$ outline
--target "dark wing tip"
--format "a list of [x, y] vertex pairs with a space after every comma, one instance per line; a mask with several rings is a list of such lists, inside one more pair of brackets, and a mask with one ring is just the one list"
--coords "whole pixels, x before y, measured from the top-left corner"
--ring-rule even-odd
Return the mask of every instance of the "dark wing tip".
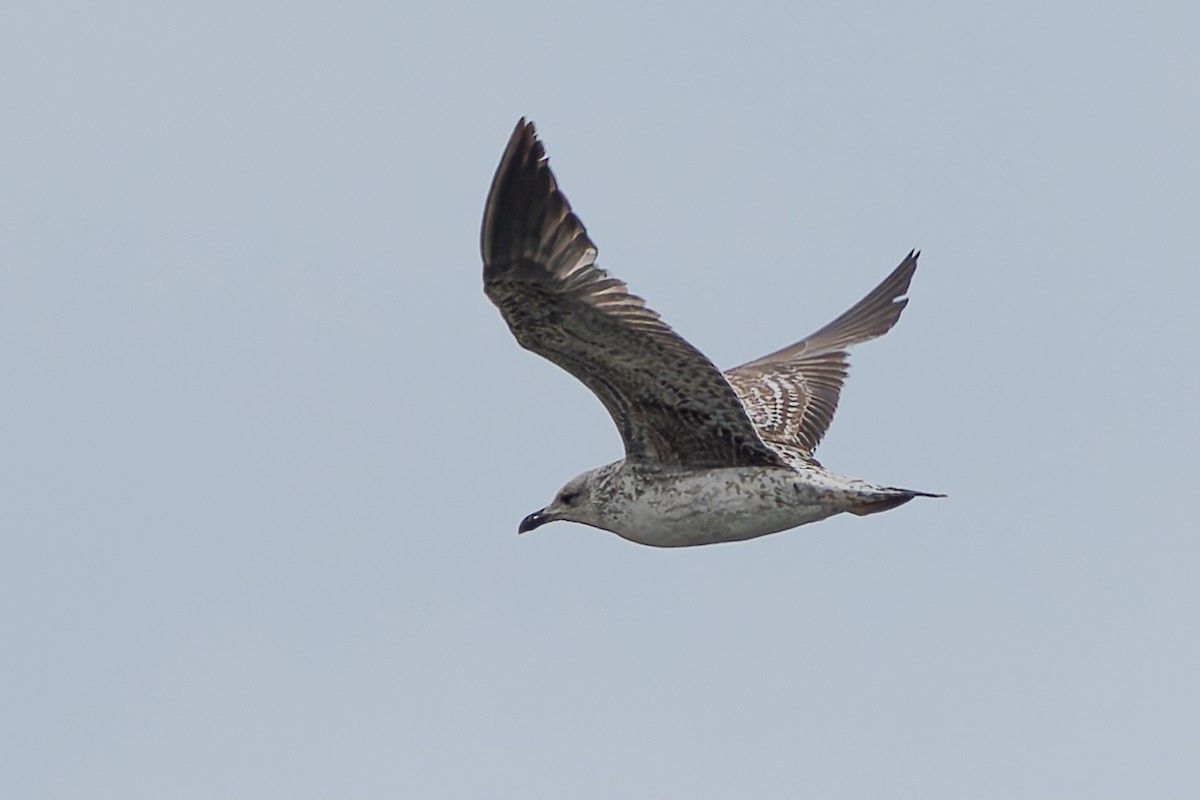
[[907, 296], [920, 253], [914, 248], [884, 280], [849, 310], [819, 331], [808, 337], [809, 349], [815, 350], [844, 348], [883, 335], [895, 325], [908, 302]]
[[847, 311], [825, 326], [799, 342], [748, 363], [742, 366], [762, 366], [830, 352], [842, 351], [851, 346], [882, 336], [895, 325], [908, 302], [906, 295], [915, 272], [920, 252], [913, 249], [884, 280]]
[[595, 246], [590, 240], [582, 223], [571, 211], [570, 204], [558, 187], [543, 146], [537, 136], [534, 124], [522, 118], [516, 125], [494, 176], [483, 215], [481, 242], [485, 282], [515, 275], [512, 270], [529, 270], [542, 278], [564, 279], [582, 264], [594, 262]]
[[[510, 137], [493, 178], [486, 202], [481, 233], [481, 253], [485, 264], [493, 262], [497, 252], [503, 245], [502, 221], [507, 222], [516, 210], [512, 207], [521, 200], [514, 186], [518, 182], [528, 184], [537, 170], [537, 165], [545, 159], [544, 149], [537, 137], [535, 125], [522, 116], [517, 123]], [[524, 193], [528, 195], [530, 187], [526, 187]], [[509, 230], [510, 235], [516, 232]]]

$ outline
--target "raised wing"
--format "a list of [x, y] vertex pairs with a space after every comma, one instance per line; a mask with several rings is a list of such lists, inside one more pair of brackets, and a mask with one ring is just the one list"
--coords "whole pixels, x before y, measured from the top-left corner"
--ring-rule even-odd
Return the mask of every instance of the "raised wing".
[[761, 440], [739, 399], [719, 369], [669, 327], [620, 281], [595, 266], [597, 249], [558, 188], [533, 125], [522, 119], [516, 126], [493, 180], [484, 214], [481, 240], [486, 294], [499, 309], [520, 345], [558, 364], [587, 385], [601, 400], [619, 429], [628, 459], [692, 467], [783, 465], [781, 457]]
[[725, 376], [737, 393], [763, 439], [770, 443], [794, 447], [811, 457], [832, 421], [849, 365], [847, 347], [882, 335], [893, 327], [908, 301], [901, 297], [907, 292], [920, 254], [913, 250], [884, 281], [844, 314], [800, 342], [726, 372]]

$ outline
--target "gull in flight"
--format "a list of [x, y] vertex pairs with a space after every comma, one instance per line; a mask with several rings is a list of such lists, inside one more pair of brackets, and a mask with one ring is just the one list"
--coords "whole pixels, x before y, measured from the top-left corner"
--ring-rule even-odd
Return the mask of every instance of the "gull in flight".
[[512, 134], [491, 185], [483, 217], [481, 244], [485, 293], [499, 309], [519, 344], [566, 369], [598, 396], [620, 432], [626, 457], [569, 480], [549, 505], [525, 518], [518, 528], [522, 534], [554, 520], [571, 521], [603, 529], [640, 544], [663, 547], [690, 546], [744, 540], [796, 527], [844, 512], [862, 516], [896, 508], [917, 496], [936, 497], [940, 495], [874, 484], [830, 473], [813, 456], [831, 422], [848, 368], [847, 348], [887, 333], [900, 317], [919, 254], [912, 251], [884, 281], [840, 317], [798, 342], [724, 373], [666, 324], [620, 281], [596, 265], [597, 249], [558, 186], [532, 123], [521, 119]]

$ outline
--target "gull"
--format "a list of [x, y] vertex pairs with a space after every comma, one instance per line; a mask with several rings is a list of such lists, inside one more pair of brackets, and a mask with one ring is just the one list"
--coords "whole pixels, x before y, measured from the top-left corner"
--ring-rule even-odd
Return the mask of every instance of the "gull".
[[724, 372], [667, 325], [620, 281], [596, 265], [597, 249], [557, 184], [533, 124], [521, 118], [511, 136], [493, 179], [484, 212], [481, 236], [484, 288], [521, 346], [557, 364], [585, 384], [602, 402], [622, 436], [625, 458], [570, 479], [549, 505], [527, 516], [519, 525], [520, 534], [557, 520], [582, 523], [650, 547], [680, 547], [746, 540], [846, 513], [863, 516], [893, 509], [917, 497], [945, 496], [875, 484], [830, 473], [813, 455], [830, 424], [848, 368], [847, 347], [884, 335], [899, 319], [919, 254], [913, 250], [887, 278], [848, 311], [799, 342]]

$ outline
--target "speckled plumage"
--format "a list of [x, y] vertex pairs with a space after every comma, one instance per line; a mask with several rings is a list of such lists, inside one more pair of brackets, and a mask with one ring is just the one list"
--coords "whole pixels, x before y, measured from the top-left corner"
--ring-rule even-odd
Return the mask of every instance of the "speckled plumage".
[[682, 546], [739, 540], [779, 531], [845, 511], [862, 515], [888, 509], [926, 493], [875, 485], [830, 474], [812, 456], [833, 417], [848, 366], [846, 347], [884, 334], [899, 318], [918, 257], [914, 251], [875, 290], [836, 320], [800, 342], [724, 373], [668, 326], [621, 282], [595, 265], [597, 250], [558, 187], [531, 122], [518, 122], [494, 178], [484, 214], [481, 238], [485, 290], [522, 346], [558, 364], [587, 385], [601, 400], [622, 435], [626, 458], [576, 477], [562, 489], [552, 504], [522, 521], [521, 532], [561, 518], [609, 530], [635, 542], [658, 546]]

